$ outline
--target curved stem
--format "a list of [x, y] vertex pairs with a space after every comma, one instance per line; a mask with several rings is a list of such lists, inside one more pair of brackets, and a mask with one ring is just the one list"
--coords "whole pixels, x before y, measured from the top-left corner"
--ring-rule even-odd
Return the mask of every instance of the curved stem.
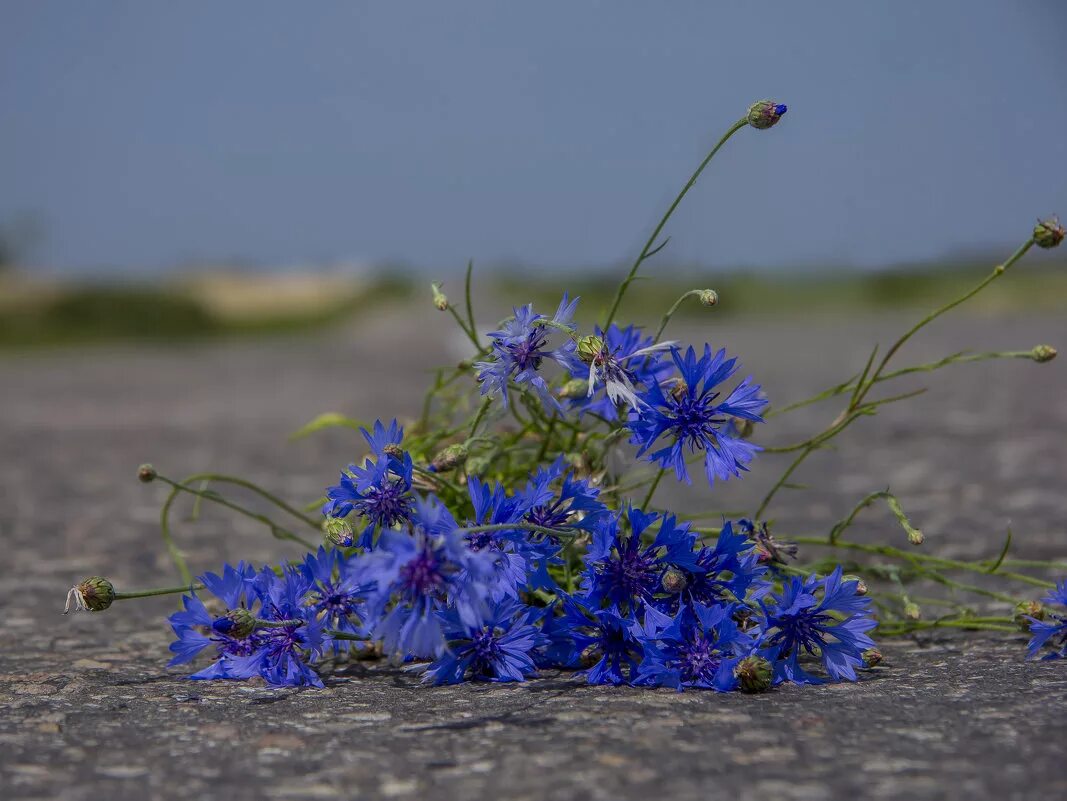
[[660, 220], [645, 244], [625, 279], [620, 283], [613, 300], [612, 305], [601, 328], [605, 332], [614, 319], [622, 299], [637, 273], [641, 265], [653, 252], [655, 243], [666, 224], [682, 200], [698, 179], [710, 161], [732, 135], [748, 124], [746, 116], [734, 123], [707, 155], [688, 180]]
[[868, 381], [865, 387], [859, 389], [849, 408], [855, 408], [861, 403], [868, 392], [879, 379], [888, 363], [899, 349], [916, 333], [931, 322], [974, 296], [1004, 273], [1016, 262], [1023, 257], [1034, 244], [1034, 240], [1032, 236], [1013, 253], [1006, 262], [994, 268], [992, 273], [963, 295], [927, 315], [895, 341], [886, 353]]
[[686, 299], [692, 296], [699, 296], [703, 290], [694, 289], [683, 293], [663, 316], [659, 327], [653, 340], [654, 344], [659, 342], [660, 338], [669, 322], [675, 313]]

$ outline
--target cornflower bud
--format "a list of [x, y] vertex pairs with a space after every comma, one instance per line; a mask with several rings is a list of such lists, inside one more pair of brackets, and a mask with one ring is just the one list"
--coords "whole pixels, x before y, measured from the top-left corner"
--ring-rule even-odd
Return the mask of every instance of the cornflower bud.
[[749, 125], [758, 129], [767, 129], [775, 125], [787, 110], [787, 106], [770, 100], [761, 100], [751, 105], [748, 111], [747, 120]]
[[734, 675], [738, 679], [742, 692], [749, 693], [757, 693], [765, 691], [771, 686], [773, 677], [771, 664], [767, 659], [757, 656], [750, 656], [741, 660], [734, 669]]
[[710, 307], [717, 305], [719, 301], [718, 293], [712, 289], [705, 289], [700, 291], [699, 298], [701, 304]]
[[389, 443], [383, 447], [382, 452], [397, 459], [402, 459], [404, 451], [400, 445], [392, 443]]
[[1039, 601], [1033, 600], [1018, 604], [1015, 608], [1014, 622], [1023, 632], [1029, 632], [1031, 623], [1030, 618], [1043, 621], [1046, 617], [1046, 612], [1044, 606]]
[[486, 451], [481, 453], [470, 455], [465, 463], [464, 470], [468, 475], [477, 476], [484, 474], [489, 468], [493, 460], [495, 455], [493, 451]]
[[115, 593], [113, 585], [108, 579], [97, 576], [93, 576], [86, 579], [69, 590], [65, 607], [64, 614], [69, 613], [73, 601], [75, 611], [102, 611], [108, 609], [112, 604], [115, 598]]
[[439, 452], [433, 459], [431, 463], [431, 469], [437, 472], [446, 472], [454, 469], [461, 464], [467, 459], [469, 453], [466, 445], [462, 443], [457, 443], [448, 446]]
[[255, 615], [245, 608], [232, 609], [214, 620], [211, 627], [216, 632], [237, 639], [242, 639], [249, 636], [256, 628], [257, 621]]
[[558, 394], [561, 399], [574, 399], [586, 397], [588, 394], [588, 389], [589, 385], [586, 379], [575, 378], [567, 381], [560, 389]]
[[351, 547], [355, 541], [353, 529], [347, 521], [341, 518], [333, 517], [326, 517], [323, 523], [323, 527], [326, 533], [326, 538], [335, 545], [341, 547]]
[[604, 340], [598, 336], [592, 335], [588, 335], [579, 339], [577, 343], [577, 356], [584, 362], [588, 364], [592, 362], [604, 349]]
[[1054, 216], [1044, 220], [1040, 220], [1035, 226], [1033, 232], [1033, 239], [1035, 244], [1042, 248], [1049, 249], [1058, 246], [1063, 240], [1065, 236], [1065, 229], [1060, 223], [1058, 217]]
[[860, 596], [864, 596], [868, 594], [869, 589], [868, 587], [861, 577], [854, 575], [846, 575], [842, 578], [843, 582], [854, 581], [857, 583], [856, 594]]
[[876, 648], [870, 648], [862, 653], [862, 658], [867, 668], [873, 668], [880, 664], [883, 660], [883, 654]]
[[1055, 347], [1045, 344], [1034, 346], [1031, 352], [1031, 357], [1035, 362], [1042, 363], [1051, 361], [1057, 356], [1058, 352]]
[[158, 475], [156, 469], [150, 464], [146, 463], [138, 466], [137, 476], [140, 481], [144, 483], [148, 483], [154, 480]]
[[437, 282], [431, 283], [432, 297], [433, 304], [438, 311], [446, 311], [450, 305], [447, 297], [441, 290], [441, 285]]
[[583, 668], [589, 668], [595, 665], [603, 656], [601, 650], [597, 645], [593, 644], [586, 647], [581, 653], [579, 659], [580, 663]]
[[736, 417], [729, 418], [730, 419], [739, 437], [743, 439], [750, 437], [754, 430], [754, 425], [753, 421], [747, 419]]
[[921, 608], [915, 603], [913, 601], [907, 600], [904, 605], [904, 616], [910, 620], [919, 620], [921, 616]]
[[688, 583], [686, 576], [681, 570], [672, 567], [665, 571], [661, 580], [661, 584], [664, 590], [669, 593], [676, 594], [681, 592], [687, 587]]

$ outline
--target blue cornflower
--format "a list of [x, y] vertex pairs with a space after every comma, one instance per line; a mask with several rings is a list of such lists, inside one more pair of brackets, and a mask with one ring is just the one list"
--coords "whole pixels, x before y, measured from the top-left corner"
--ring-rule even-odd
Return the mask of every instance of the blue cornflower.
[[627, 536], [620, 531], [621, 512], [603, 519], [593, 532], [593, 539], [584, 558], [586, 563], [581, 590], [585, 599], [592, 604], [598, 605], [603, 601], [624, 610], [633, 610], [641, 603], [650, 603], [661, 590], [661, 582], [668, 563], [666, 554], [690, 548], [692, 539], [687, 524], [678, 525], [673, 515], [667, 515], [662, 518], [657, 536], [652, 544], [645, 546], [641, 542], [643, 533], [661, 517], [658, 513], [647, 513], [630, 506], [626, 512], [630, 532]]
[[[526, 587], [533, 562], [539, 555], [535, 549], [530, 547], [524, 530], [520, 528], [488, 531], [465, 532], [464, 537], [469, 548], [475, 552], [492, 554], [496, 560], [492, 590], [492, 598], [497, 601], [506, 596], [517, 599], [519, 591]], [[468, 492], [474, 511], [474, 517], [468, 522], [468, 528], [486, 525], [504, 525], [519, 522], [525, 510], [520, 498], [508, 495], [499, 483], [492, 486], [473, 476], [468, 476]]]
[[665, 467], [672, 467], [678, 479], [690, 482], [685, 460], [686, 452], [705, 451], [705, 470], [709, 483], [740, 475], [759, 448], [739, 437], [730, 419], [734, 417], [762, 423], [760, 412], [768, 402], [760, 396], [761, 388], [746, 378], [734, 388], [724, 400], [719, 401], [720, 393], [716, 387], [737, 372], [736, 359], [726, 359], [725, 349], [713, 354], [706, 344], [703, 355], [699, 360], [691, 346], [683, 356], [677, 348], [670, 351], [682, 379], [665, 393], [662, 384], [652, 384], [640, 397], [644, 404], [627, 424], [633, 434], [631, 442], [640, 446], [637, 455], [643, 456], [665, 435], [674, 439], [670, 444], [649, 454], [648, 460]]
[[508, 599], [496, 605], [485, 621], [473, 626], [463, 620], [454, 608], [439, 614], [447, 643], [445, 652], [429, 666], [423, 677], [424, 682], [436, 684], [455, 684], [467, 679], [503, 682], [522, 681], [537, 672], [532, 655], [535, 649], [548, 642], [532, 622], [536, 611]]
[[[367, 599], [375, 588], [374, 582], [363, 580], [357, 573], [355, 560], [344, 555], [337, 549], [327, 550], [320, 546], [316, 554], [308, 554], [300, 568], [311, 583], [307, 595], [306, 603], [313, 614], [329, 629], [354, 635], [364, 635], [367, 612]], [[354, 643], [349, 640], [334, 639], [334, 653], [346, 652]]]
[[341, 474], [340, 483], [327, 489], [328, 502], [323, 507], [323, 514], [329, 518], [343, 518], [355, 511], [368, 523], [357, 543], [360, 547], [371, 548], [378, 531], [410, 520], [414, 501], [412, 491], [413, 465], [410, 454], [403, 452], [400, 457], [382, 453], [375, 462], [368, 459], [363, 467], [350, 465], [347, 472]]
[[687, 548], [684, 540], [679, 539], [674, 547], [669, 548], [664, 558], [679, 575], [664, 579], [663, 586], [668, 595], [658, 603], [660, 607], [674, 614], [686, 603], [710, 606], [729, 600], [755, 600], [767, 593], [772, 585], [759, 579], [767, 570], [759, 561], [759, 553], [744, 533], [736, 532], [728, 520], [723, 525], [714, 546], [696, 547], [696, 534], [692, 535], [692, 545]]
[[581, 675], [585, 676], [589, 684], [602, 684], [621, 685], [636, 678], [638, 667], [642, 654], [642, 646], [634, 634], [639, 628], [635, 615], [623, 617], [617, 609], [588, 610], [569, 598], [564, 598], [565, 611], [559, 625], [565, 630], [573, 645], [569, 655], [556, 652], [560, 665], [586, 664], [591, 665]]
[[[641, 405], [636, 393], [639, 387], [655, 384], [670, 372], [670, 364], [660, 356], [674, 345], [672, 341], [656, 343], [653, 337], [643, 337], [641, 330], [632, 325], [622, 330], [613, 323], [605, 334], [598, 326], [593, 336], [583, 338], [578, 345], [578, 355], [584, 365], [571, 371], [573, 376], [586, 379], [588, 384], [587, 397], [572, 402], [571, 406], [583, 412], [594, 412], [610, 420], [617, 419], [619, 402], [624, 402], [636, 411]], [[599, 385], [606, 389], [602, 395], [596, 395]]]
[[322, 621], [307, 603], [307, 595], [314, 581], [300, 569], [287, 565], [279, 576], [272, 568], [264, 568], [256, 577], [255, 582], [263, 602], [259, 614], [263, 620], [286, 624], [256, 629], [252, 636], [256, 646], [251, 654], [231, 660], [229, 669], [233, 678], [250, 678], [257, 675], [274, 685], [323, 687], [323, 682], [309, 664], [322, 656], [326, 648], [332, 644]]
[[543, 362], [547, 357], [569, 371], [577, 365], [574, 342], [569, 338], [558, 348], [549, 349], [548, 341], [553, 328], [573, 329], [572, 318], [579, 298], [570, 301], [565, 294], [551, 321], [533, 311], [532, 304], [514, 308], [514, 317], [505, 324], [502, 329], [488, 334], [492, 341], [492, 360], [475, 363], [482, 395], [501, 394], [505, 405], [509, 403], [508, 388], [509, 382], [528, 385], [535, 390], [544, 403], [561, 409], [558, 401], [549, 390], [548, 385], [540, 371]]
[[382, 639], [386, 653], [394, 657], [411, 656], [425, 658], [437, 656], [444, 647], [442, 623], [436, 613], [452, 606], [463, 621], [475, 626], [486, 613], [495, 560], [491, 554], [475, 552], [468, 548], [450, 515], [439, 502], [421, 501], [418, 505], [415, 526], [411, 532], [383, 531], [376, 550], [357, 557], [360, 572], [367, 580], [376, 582], [377, 588], [370, 605], [371, 616], [377, 621], [372, 632]]
[[370, 446], [372, 451], [376, 458], [380, 458], [384, 455], [396, 452], [402, 442], [404, 433], [403, 429], [394, 417], [387, 428], [382, 424], [381, 420], [375, 420], [372, 431], [368, 432], [366, 428], [360, 428], [360, 431]]
[[[869, 614], [870, 598], [857, 595], [858, 581], [842, 581], [842, 570], [839, 565], [832, 574], [820, 580], [814, 575], [802, 580], [795, 576], [784, 582], [781, 595], [770, 595], [768, 601], [761, 602], [766, 619], [764, 631], [766, 645], [777, 649], [781, 660], [776, 667], [782, 677], [798, 683], [819, 683], [819, 679], [802, 670], [797, 663], [801, 652], [820, 656], [824, 667], [833, 679], [856, 680], [855, 668], [864, 667], [863, 652], [876, 644], [866, 633], [878, 624]], [[815, 593], [820, 590], [822, 595], [820, 600]]]
[[[588, 481], [577, 479], [567, 467], [565, 459], [561, 456], [546, 468], [539, 467], [519, 495], [521, 504], [525, 507], [524, 521], [547, 528], [562, 529], [571, 527], [591, 531], [603, 517], [608, 514], [608, 509], [598, 497], [600, 490], [591, 486]], [[538, 533], [529, 535], [535, 540], [547, 537], [558, 543], [558, 538]], [[560, 485], [557, 491], [553, 486], [558, 480]]]
[[680, 691], [688, 687], [706, 688], [724, 692], [737, 688], [734, 670], [740, 659], [752, 649], [752, 639], [740, 631], [732, 616], [735, 607], [729, 604], [703, 605], [683, 605], [666, 626], [651, 626], [646, 618], [644, 630], [638, 635], [644, 649], [644, 656], [635, 683], [647, 685], [672, 687]]
[[[1067, 658], [1067, 617], [1056, 614], [1050, 614], [1048, 620], [1040, 620], [1030, 617], [1030, 631], [1033, 636], [1029, 642], [1028, 657], [1033, 659], [1045, 645], [1051, 645], [1053, 649], [1041, 658], [1047, 659]], [[1045, 603], [1067, 606], [1067, 578], [1059, 582], [1055, 589], [1049, 591], [1048, 595], [1042, 599]]]
[[[169, 622], [177, 638], [168, 648], [175, 655], [168, 664], [172, 666], [189, 662], [209, 646], [215, 645], [217, 659], [212, 665], [192, 675], [194, 679], [230, 678], [228, 667], [232, 659], [250, 654], [256, 648], [251, 635], [238, 637], [230, 636], [231, 627], [220, 617], [218, 626], [213, 626], [216, 622], [196, 593], [182, 597], [184, 611], [171, 614]], [[207, 573], [197, 578], [208, 591], [221, 601], [227, 609], [251, 608], [259, 599], [253, 585], [255, 570], [249, 565], [241, 561], [236, 567], [225, 565], [221, 576], [213, 573]]]
[[[217, 660], [208, 667], [192, 675], [191, 679], [244, 679], [259, 675], [271, 684], [295, 686], [308, 684], [321, 687], [322, 682], [307, 663], [321, 655], [327, 642], [321, 624], [305, 606], [304, 596], [310, 583], [291, 567], [280, 578], [268, 567], [258, 574], [244, 562], [235, 567], [225, 566], [221, 576], [211, 573], [198, 577], [204, 587], [222, 601], [231, 612], [214, 619], [196, 594], [183, 596], [184, 611], [171, 615], [169, 621], [178, 638], [169, 648], [175, 655], [170, 664], [175, 665], [190, 661], [209, 646], [215, 646]], [[294, 620], [292, 625], [273, 627], [252, 626], [256, 618], [271, 621]], [[247, 630], [238, 624], [233, 610], [239, 611], [248, 625]]]

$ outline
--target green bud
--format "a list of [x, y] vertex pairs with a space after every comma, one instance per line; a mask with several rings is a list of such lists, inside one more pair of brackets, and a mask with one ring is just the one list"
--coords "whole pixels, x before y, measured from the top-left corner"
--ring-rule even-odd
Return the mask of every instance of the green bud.
[[856, 592], [857, 595], [864, 596], [868, 594], [869, 589], [868, 587], [861, 577], [854, 575], [845, 575], [842, 580], [844, 582], [853, 581], [857, 583]]
[[390, 443], [383, 447], [383, 453], [398, 459], [403, 459], [404, 450], [399, 444]]
[[252, 634], [257, 624], [257, 619], [250, 611], [244, 608], [229, 610], [229, 612], [213, 621], [212, 628], [221, 634], [238, 639], [242, 639]]
[[919, 606], [912, 601], [909, 600], [904, 603], [904, 616], [910, 620], [919, 620], [921, 617], [921, 610]]
[[786, 112], [788, 107], [784, 104], [778, 104], [771, 100], [761, 100], [751, 105], [748, 110], [747, 121], [750, 126], [759, 129], [767, 129], [775, 125]]
[[86, 579], [71, 589], [68, 593], [64, 614], [69, 613], [73, 601], [75, 611], [102, 611], [108, 609], [112, 604], [115, 598], [115, 593], [113, 585], [108, 579], [97, 576], [93, 576]]
[[701, 304], [710, 307], [717, 305], [719, 301], [718, 293], [712, 289], [705, 289], [700, 292], [699, 297]]
[[578, 340], [577, 345], [577, 354], [581, 360], [588, 364], [592, 362], [602, 351], [604, 347], [604, 340], [598, 336], [592, 335], [587, 335]]
[[140, 481], [144, 483], [148, 483], [154, 480], [158, 475], [155, 469], [151, 464], [146, 463], [139, 466], [137, 473], [137, 476]]
[[754, 431], [754, 425], [753, 421], [746, 419], [737, 417], [733, 417], [731, 420], [737, 433], [740, 438], [745, 439], [749, 438]]
[[1046, 617], [1046, 611], [1043, 605], [1038, 601], [1032, 600], [1018, 604], [1015, 608], [1014, 622], [1023, 632], [1029, 632], [1031, 623], [1030, 618], [1043, 621]]
[[441, 284], [437, 282], [433, 282], [431, 285], [433, 304], [438, 311], [446, 311], [450, 305], [447, 297], [441, 290]]
[[674, 594], [681, 593], [687, 586], [688, 582], [684, 572], [674, 567], [666, 569], [660, 582], [665, 592]]
[[876, 648], [870, 648], [863, 652], [862, 657], [865, 664], [868, 669], [873, 668], [880, 664], [883, 660], [883, 654]]
[[561, 388], [559, 392], [559, 397], [563, 399], [572, 399], [583, 398], [588, 395], [588, 381], [585, 379], [576, 378], [567, 381]]
[[1065, 236], [1065, 229], [1060, 223], [1058, 218], [1054, 216], [1045, 220], [1040, 220], [1033, 229], [1033, 239], [1035, 244], [1042, 248], [1049, 249], [1058, 246], [1063, 240]]
[[345, 519], [334, 517], [326, 517], [323, 523], [323, 527], [326, 535], [326, 539], [333, 544], [340, 547], [351, 547], [354, 542], [354, 533], [350, 524]]
[[464, 468], [465, 472], [469, 475], [479, 476], [484, 474], [490, 467], [494, 458], [494, 451], [484, 451], [480, 453], [470, 455], [466, 461]]
[[739, 682], [742, 692], [749, 693], [758, 693], [763, 692], [770, 688], [773, 676], [771, 663], [766, 659], [758, 656], [750, 656], [741, 660], [735, 668], [733, 673]]
[[679, 402], [684, 398], [688, 391], [688, 386], [684, 380], [680, 378], [673, 379], [673, 383], [670, 390], [671, 397]]
[[432, 469], [437, 472], [446, 472], [454, 469], [467, 460], [469, 452], [467, 446], [462, 443], [457, 443], [446, 447], [437, 454], [431, 462]]
[[1031, 358], [1036, 362], [1041, 363], [1048, 362], [1054, 359], [1058, 355], [1057, 349], [1049, 345], [1043, 344], [1034, 347], [1031, 352]]
[[596, 644], [587, 646], [582, 652], [579, 659], [582, 668], [592, 668], [603, 656], [602, 652]]

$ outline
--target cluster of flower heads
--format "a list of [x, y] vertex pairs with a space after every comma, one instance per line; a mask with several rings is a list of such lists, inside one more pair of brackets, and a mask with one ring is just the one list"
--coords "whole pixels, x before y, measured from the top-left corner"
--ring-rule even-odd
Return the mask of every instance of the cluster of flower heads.
[[[657, 342], [633, 325], [621, 330], [616, 324], [582, 337], [572, 321], [577, 301], [565, 295], [552, 318], [534, 312], [531, 304], [513, 310], [514, 314], [499, 331], [491, 332], [491, 358], [475, 364], [483, 396], [499, 396], [505, 405], [509, 403], [509, 391], [531, 389], [546, 406], [561, 413], [594, 414], [608, 421], [624, 423], [639, 456], [673, 471], [679, 480], [689, 482], [686, 455], [703, 453], [704, 470], [709, 483], [741, 475], [759, 448], [739, 435], [745, 424], [762, 422], [761, 412], [767, 404], [759, 386], [746, 377], [725, 393], [722, 387], [739, 369], [738, 361], [705, 345], [701, 355], [691, 347], [683, 351], [672, 342]], [[544, 369], [555, 362], [571, 379], [554, 392]]]
[[[590, 683], [757, 691], [783, 681], [804, 683], [854, 678], [873, 642], [867, 633], [875, 625], [856, 581], [843, 580], [839, 569], [826, 578], [787, 578], [760, 537], [766, 532], [747, 521], [726, 522], [712, 543], [670, 514], [608, 509], [590, 482], [577, 478], [562, 459], [540, 467], [515, 491], [468, 476], [466, 518], [461, 521], [433, 493], [421, 494], [412, 489], [412, 456], [402, 449], [403, 431], [395, 422], [364, 432], [372, 452], [363, 467], [351, 466], [338, 486], [330, 488], [324, 512], [337, 547], [323, 547], [300, 563], [257, 570], [244, 563], [199, 578], [214, 601], [187, 594], [183, 611], [172, 615], [174, 665], [209, 651], [215, 661], [191, 677], [199, 679], [246, 679], [257, 675], [274, 685], [322, 685], [314, 665], [327, 657], [373, 646], [422, 674], [426, 683], [445, 684], [468, 680], [521, 681], [547, 668], [579, 670]], [[569, 546], [583, 549], [582, 573], [569, 582], [563, 578], [561, 551]], [[357, 540], [344, 517], [360, 517], [365, 525]]]

